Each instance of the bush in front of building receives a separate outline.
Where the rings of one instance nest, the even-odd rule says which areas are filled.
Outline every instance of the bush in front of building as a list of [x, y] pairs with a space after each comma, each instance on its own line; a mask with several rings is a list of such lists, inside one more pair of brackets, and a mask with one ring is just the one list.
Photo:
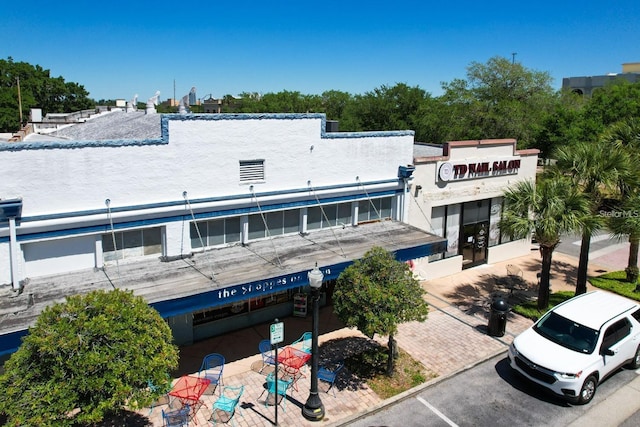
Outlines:
[[359, 260], [345, 269], [338, 278], [333, 297], [334, 310], [339, 319], [348, 327], [355, 327], [367, 336], [372, 337], [376, 334], [388, 336], [387, 376], [393, 376], [395, 368], [395, 359], [398, 355], [397, 344], [394, 337], [400, 323], [412, 321], [424, 321], [428, 313], [428, 306], [423, 297], [425, 293], [420, 284], [413, 276], [408, 264], [396, 260], [392, 254], [380, 247], [373, 247]]
[[0, 412], [6, 415], [10, 426], [67, 426], [95, 423], [128, 407], [135, 408], [147, 406], [157, 397], [157, 390], [163, 390], [170, 381], [169, 373], [178, 366], [178, 349], [172, 343], [172, 332], [161, 316], [142, 299], [131, 292], [116, 289], [112, 291], [95, 291], [88, 294], [68, 297], [66, 302], [47, 307], [41, 314], [20, 347], [5, 364], [5, 371], [0, 377]]

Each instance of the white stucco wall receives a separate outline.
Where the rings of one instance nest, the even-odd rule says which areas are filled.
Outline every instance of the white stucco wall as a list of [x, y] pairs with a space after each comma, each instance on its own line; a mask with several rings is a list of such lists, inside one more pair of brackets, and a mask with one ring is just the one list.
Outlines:
[[[367, 191], [393, 191], [403, 187], [398, 180], [398, 167], [412, 163], [413, 131], [351, 133], [324, 133], [325, 116], [321, 114], [295, 114], [217, 115], [163, 115], [161, 139], [104, 141], [62, 141], [15, 143], [0, 146], [0, 199], [22, 198], [22, 220], [17, 230], [21, 253], [20, 276], [50, 274], [92, 267], [101, 267], [99, 236], [109, 230], [109, 223], [130, 222], [136, 227], [163, 227], [164, 256], [174, 256], [190, 252], [189, 227], [192, 212], [184, 206], [188, 197], [195, 212], [236, 209], [255, 204], [254, 194], [262, 194], [260, 203], [277, 203], [316, 196], [321, 198], [363, 193], [362, 185], [367, 185]], [[258, 182], [240, 182], [240, 160], [264, 160], [265, 180]], [[0, 226], [0, 278], [3, 284], [11, 280], [7, 241], [9, 234], [8, 228]], [[70, 239], [66, 244], [56, 246], [60, 239]], [[181, 215], [185, 215], [185, 221], [174, 221]], [[173, 222], [162, 221], [173, 216]]]
[[91, 209], [105, 209], [105, 199], [110, 199], [112, 207], [181, 200], [184, 190], [193, 198], [249, 193], [249, 185], [239, 183], [239, 160], [265, 159], [266, 182], [253, 184], [256, 192], [281, 190], [291, 188], [306, 188], [309, 180], [314, 187], [356, 182], [357, 175], [363, 181], [396, 178], [399, 165], [411, 164], [413, 133], [397, 135], [389, 132], [384, 135], [379, 133], [359, 134], [350, 138], [345, 133], [323, 137], [322, 127], [324, 123], [322, 115], [300, 115], [308, 118], [296, 118], [292, 118], [216, 119], [168, 120], [168, 144], [94, 146], [75, 148], [73, 143], [56, 145], [60, 148], [40, 149], [36, 142], [29, 145], [33, 148], [11, 151], [0, 151], [0, 157], [4, 166], [0, 172], [0, 196], [4, 198], [20, 197], [24, 200], [23, 217], [60, 212]]
[[[535, 180], [538, 150], [516, 150], [516, 141], [511, 139], [505, 140], [463, 141], [449, 143], [444, 148], [444, 156], [418, 158], [414, 160], [415, 167], [414, 178], [409, 195], [409, 223], [426, 231], [433, 232], [431, 221], [432, 208], [436, 207], [487, 199], [502, 196], [505, 189], [522, 180]], [[490, 171], [469, 179], [451, 180], [445, 181], [439, 178], [438, 166], [445, 162], [455, 165], [464, 165], [488, 163], [491, 168], [494, 162], [503, 160], [519, 160], [520, 166], [514, 173], [496, 174]], [[531, 249], [527, 239], [488, 247], [487, 262], [493, 263], [524, 255]], [[441, 277], [460, 271], [462, 267], [462, 256], [421, 264], [427, 277]]]
[[[515, 150], [516, 140], [494, 140], [492, 141], [466, 141], [459, 143], [451, 143], [448, 156], [415, 159], [415, 167], [414, 178], [410, 194], [413, 199], [410, 203], [410, 223], [427, 231], [431, 231], [431, 211], [433, 207], [455, 204], [501, 196], [506, 188], [521, 180], [535, 179], [537, 163], [537, 150], [519, 152]], [[438, 179], [438, 162], [447, 161], [453, 163], [477, 163], [488, 162], [515, 157], [520, 159], [521, 165], [516, 174], [509, 174], [494, 176], [490, 175], [473, 179], [443, 182]], [[418, 184], [422, 189], [416, 192]]]

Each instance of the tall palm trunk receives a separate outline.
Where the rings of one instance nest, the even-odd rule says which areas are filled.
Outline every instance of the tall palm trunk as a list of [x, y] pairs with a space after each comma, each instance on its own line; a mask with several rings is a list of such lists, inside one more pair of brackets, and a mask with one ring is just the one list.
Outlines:
[[541, 270], [541, 274], [538, 292], [538, 296], [537, 307], [539, 310], [543, 310], [547, 308], [549, 304], [550, 290], [550, 278], [552, 259], [552, 254], [556, 246], [544, 246], [540, 245], [540, 252], [542, 257]]
[[576, 287], [575, 295], [584, 294], [587, 290], [586, 282], [587, 284], [587, 277], [589, 257], [591, 234], [586, 228], [583, 228], [581, 246], [579, 258], [579, 263], [577, 272], [577, 276]]
[[629, 236], [629, 243], [630, 241], [628, 264], [627, 268], [625, 270], [628, 281], [632, 283], [636, 283], [636, 287], [635, 291], [640, 293], [640, 283], [637, 283], [638, 279], [639, 272], [638, 267], [638, 258], [640, 243], [640, 235], [635, 234]]

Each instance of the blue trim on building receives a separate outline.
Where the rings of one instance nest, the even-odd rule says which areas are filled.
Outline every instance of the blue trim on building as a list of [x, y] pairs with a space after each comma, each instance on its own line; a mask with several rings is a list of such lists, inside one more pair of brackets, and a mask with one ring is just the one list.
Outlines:
[[[195, 220], [203, 220], [225, 216], [250, 214], [260, 212], [266, 212], [308, 206], [310, 207], [318, 205], [316, 200], [305, 200], [295, 202], [266, 205], [261, 205], [259, 210], [257, 206], [251, 206], [243, 208], [218, 210], [209, 212], [194, 214]], [[39, 239], [78, 235], [92, 233], [107, 233], [111, 231], [111, 227], [106, 218], [107, 210], [99, 212], [105, 215], [105, 223], [99, 225], [25, 234], [18, 234], [16, 237], [18, 242], [26, 242]], [[134, 221], [122, 222], [113, 224], [114, 230], [120, 230], [180, 221], [192, 221], [191, 214], [182, 214], [168, 217], [164, 217]], [[332, 203], [363, 200], [367, 200], [367, 196], [363, 194], [341, 196], [319, 199], [321, 203]], [[402, 193], [402, 190], [389, 190], [377, 192], [369, 193], [368, 197], [378, 198], [387, 196], [391, 196]], [[0, 237], [0, 242], [5, 242], [9, 241], [9, 236]]]
[[347, 139], [379, 137], [414, 136], [415, 132], [411, 130], [397, 131], [363, 132], [326, 132], [326, 114], [322, 113], [266, 113], [262, 114], [242, 113], [224, 113], [220, 114], [161, 114], [161, 138], [134, 140], [98, 140], [19, 142], [8, 144], [0, 144], [0, 152], [11, 151], [90, 148], [107, 147], [141, 146], [152, 145], [165, 145], [169, 143], [169, 120], [185, 121], [250, 120], [286, 120], [319, 119], [321, 123], [320, 135], [321, 139], [335, 139], [342, 138]]
[[[257, 297], [264, 296], [294, 288], [307, 286], [309, 284], [307, 275], [308, 270], [265, 279], [232, 286], [180, 298], [148, 304], [157, 310], [163, 318], [171, 317], [188, 314], [197, 311], [224, 305]], [[396, 251], [395, 258], [400, 261], [405, 261], [446, 251], [447, 241], [438, 241]], [[0, 335], [0, 356], [16, 352], [22, 341], [22, 337], [28, 333], [27, 329], [6, 334]], [[325, 281], [335, 279], [353, 262], [353, 260], [327, 266], [319, 267], [323, 273]]]
[[[171, 300], [167, 300], [150, 304], [165, 318], [188, 314], [192, 312], [229, 304], [251, 298], [266, 296], [270, 294], [308, 285], [307, 270], [303, 271], [232, 286]], [[395, 256], [398, 261], [405, 261], [446, 251], [446, 241], [439, 241], [396, 251]], [[336, 279], [354, 260], [331, 265], [319, 267], [323, 273], [325, 280]]]
[[22, 343], [22, 338], [28, 334], [28, 330], [20, 330], [22, 331], [17, 331], [6, 334], [0, 335], [0, 356], [4, 356], [15, 352], [19, 347]]

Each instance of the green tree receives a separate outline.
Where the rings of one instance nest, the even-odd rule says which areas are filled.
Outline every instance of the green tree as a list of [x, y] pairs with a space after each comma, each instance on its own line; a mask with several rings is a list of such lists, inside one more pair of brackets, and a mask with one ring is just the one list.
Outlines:
[[531, 147], [541, 150], [540, 157], [544, 159], [551, 158], [552, 153], [560, 147], [577, 143], [595, 140], [597, 133], [585, 140], [584, 108], [589, 99], [570, 91], [560, 91], [555, 98], [553, 105], [543, 115], [540, 132], [535, 136], [535, 140]]
[[614, 237], [620, 239], [627, 238], [630, 244], [628, 262], [625, 269], [627, 281], [631, 283], [636, 283], [635, 291], [640, 293], [640, 284], [638, 281], [639, 276], [638, 259], [640, 243], [640, 192], [636, 191], [627, 197], [623, 204], [610, 212], [608, 217], [609, 221], [608, 225]]
[[551, 78], [548, 72], [535, 71], [526, 68], [517, 62], [496, 56], [488, 60], [486, 64], [472, 62], [467, 69], [467, 79], [455, 79], [451, 82], [442, 84], [443, 91], [442, 100], [448, 107], [449, 126], [451, 130], [447, 140], [465, 139], [515, 138], [523, 148], [533, 145], [536, 136], [541, 130], [546, 111], [553, 105], [554, 91], [551, 86]]
[[347, 92], [344, 92], [333, 90], [322, 92], [321, 99], [321, 107], [320, 111], [326, 112], [327, 119], [332, 120], [337, 120], [342, 121], [343, 119], [344, 112], [348, 105], [353, 102], [353, 96]]
[[353, 101], [345, 111], [349, 119], [344, 128], [354, 131], [414, 130], [418, 111], [423, 102], [431, 96], [419, 87], [411, 87], [403, 83], [399, 83], [392, 87], [382, 86], [364, 94], [355, 96]]
[[171, 330], [159, 314], [131, 292], [117, 289], [109, 292], [99, 291], [68, 297], [66, 302], [47, 307], [41, 314], [20, 347], [5, 364], [5, 371], [0, 377], [0, 412], [8, 416], [8, 426], [60, 426], [100, 422], [107, 414], [119, 412], [126, 404], [131, 407], [146, 406], [158, 395], [148, 388], [148, 381], [161, 387], [168, 385], [170, 371], [178, 367], [178, 350], [171, 342]]
[[585, 131], [591, 134], [601, 134], [609, 126], [626, 119], [634, 118], [640, 117], [640, 82], [630, 83], [624, 79], [617, 79], [601, 88], [595, 89], [585, 108], [585, 117], [593, 122], [589, 125], [585, 126]]
[[576, 285], [576, 295], [587, 292], [587, 278], [590, 243], [592, 235], [604, 226], [604, 219], [599, 213], [604, 197], [611, 197], [612, 193], [618, 188], [618, 184], [631, 172], [631, 166], [627, 153], [613, 145], [603, 141], [582, 142], [567, 146], [560, 147], [555, 154], [556, 163], [554, 172], [569, 176], [576, 188], [584, 194], [589, 202], [589, 213], [583, 222], [581, 244]]
[[[631, 164], [634, 165], [634, 173], [628, 175], [620, 182], [621, 202], [624, 207], [626, 212], [636, 211], [639, 205], [634, 205], [633, 202], [638, 200], [637, 198], [640, 191], [640, 173], [636, 167], [640, 162], [640, 118], [634, 117], [610, 125], [603, 138], [604, 141], [612, 146], [624, 149], [629, 155], [631, 159]], [[635, 223], [633, 218], [620, 218], [620, 222], [614, 217], [612, 232], [613, 230], [616, 235], [629, 234], [630, 250], [628, 264], [625, 270], [627, 275], [627, 280], [633, 283], [638, 279], [638, 255], [640, 243], [634, 231], [634, 227]], [[628, 227], [628, 233], [624, 233], [625, 227]]]
[[[33, 65], [23, 62], [14, 62], [10, 56], [7, 60], [0, 60], [0, 132], [11, 132], [16, 131], [25, 123], [29, 116], [30, 108], [41, 108], [44, 114], [51, 113], [71, 112], [91, 108], [95, 105], [94, 101], [88, 98], [89, 93], [85, 90], [83, 86], [72, 82], [65, 82], [63, 77], [51, 77], [50, 72], [38, 65]], [[20, 123], [20, 103], [22, 107], [22, 123]], [[18, 80], [20, 89], [18, 92]]]
[[398, 353], [395, 337], [399, 323], [411, 321], [424, 321], [428, 313], [428, 306], [423, 297], [425, 292], [414, 278], [407, 264], [396, 260], [391, 253], [380, 247], [373, 247], [359, 260], [345, 269], [338, 278], [333, 297], [335, 311], [339, 319], [348, 327], [355, 327], [370, 338], [377, 334], [388, 336], [388, 350], [387, 375], [392, 377], [395, 367], [395, 359]]
[[562, 234], [577, 231], [582, 228], [584, 219], [589, 213], [589, 205], [584, 196], [569, 179], [562, 177], [543, 177], [537, 184], [532, 181], [520, 181], [506, 190], [504, 196], [505, 206], [499, 226], [502, 231], [513, 238], [521, 239], [527, 238], [531, 232], [539, 245], [542, 261], [537, 307], [541, 310], [545, 309], [549, 306], [550, 283], [550, 276], [553, 252], [559, 243]]

